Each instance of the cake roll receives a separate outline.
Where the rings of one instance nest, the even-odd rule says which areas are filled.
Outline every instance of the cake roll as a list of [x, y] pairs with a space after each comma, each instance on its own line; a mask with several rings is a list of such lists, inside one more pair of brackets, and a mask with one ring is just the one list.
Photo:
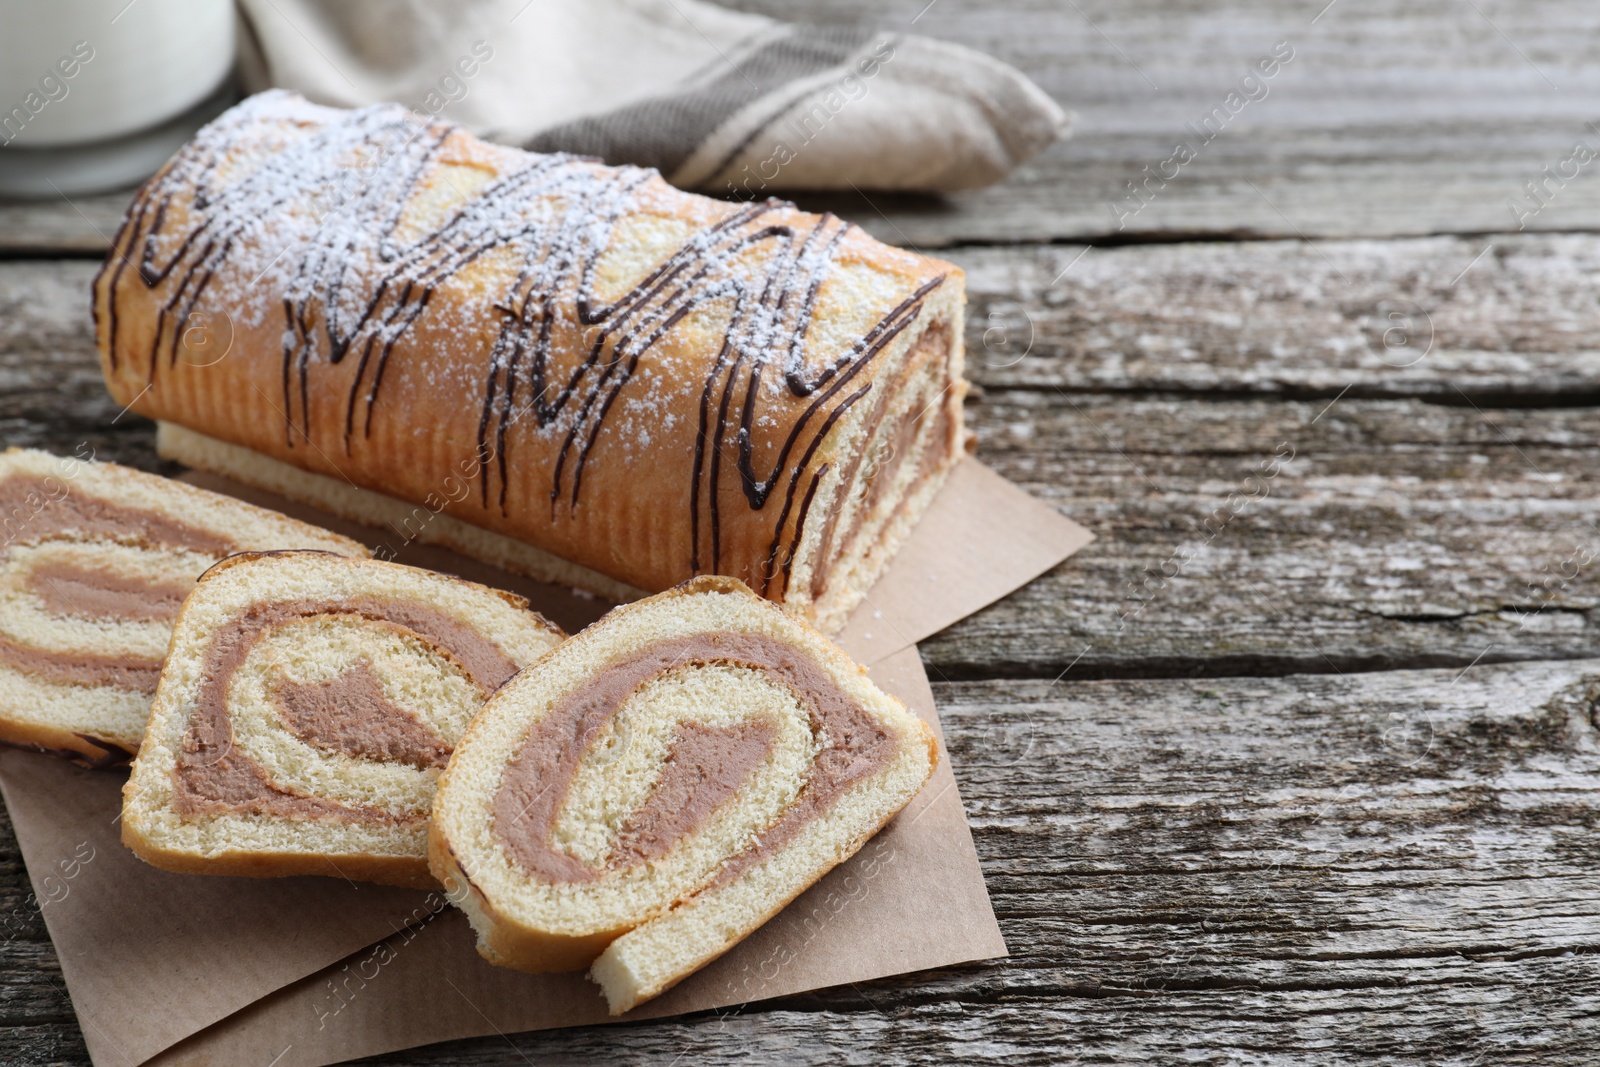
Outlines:
[[435, 799], [429, 849], [431, 869], [475, 927], [480, 954], [495, 964], [536, 972], [588, 968], [616, 1015], [656, 995], [726, 951], [859, 848], [916, 794], [933, 770], [938, 752], [931, 731], [825, 637], [729, 577], [707, 576], [615, 610], [501, 687], [460, 740]]
[[316, 874], [413, 886], [429, 886], [425, 831], [437, 780], [466, 724], [500, 684], [563, 640], [562, 632], [512, 594], [418, 568], [315, 552], [275, 552], [234, 556], [207, 570], [182, 608], [152, 708], [149, 730], [124, 791], [122, 839], [137, 855], [155, 866], [182, 872], [256, 876]]
[[250, 549], [311, 548], [358, 557], [368, 554], [360, 544], [306, 523], [214, 493], [115, 464], [13, 448], [0, 455], [0, 744], [53, 754], [96, 767], [125, 763], [140, 745], [175, 617], [199, 575], [226, 555]]
[[277, 90], [250, 98], [214, 121], [136, 193], [93, 290], [96, 330], [104, 378], [117, 401], [160, 422], [163, 454], [390, 528], [393, 541], [430, 540], [544, 578], [623, 598], [663, 590], [699, 573], [731, 575], [832, 633], [886, 566], [963, 450], [963, 276], [953, 265], [881, 244], [850, 223], [772, 199], [738, 204], [676, 191], [654, 171], [490, 145], [441, 120], [424, 124], [397, 105], [339, 111]]

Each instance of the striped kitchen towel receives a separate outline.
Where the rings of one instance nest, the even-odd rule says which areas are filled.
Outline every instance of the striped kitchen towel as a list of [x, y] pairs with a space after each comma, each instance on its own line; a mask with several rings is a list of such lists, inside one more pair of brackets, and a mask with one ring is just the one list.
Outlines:
[[243, 65], [246, 88], [287, 87], [322, 102], [350, 106], [395, 99], [425, 118], [440, 115], [491, 139], [540, 151], [565, 151], [658, 168], [675, 185], [747, 199], [786, 189], [867, 188], [947, 193], [991, 184], [1061, 136], [1069, 120], [1062, 109], [1019, 71], [980, 52], [924, 37], [861, 28], [797, 26], [692, 0], [239, 0], [251, 32]]

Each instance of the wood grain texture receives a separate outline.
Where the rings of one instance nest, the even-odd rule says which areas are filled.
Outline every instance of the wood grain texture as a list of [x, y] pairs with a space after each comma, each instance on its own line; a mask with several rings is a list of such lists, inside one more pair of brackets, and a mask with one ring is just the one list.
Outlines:
[[[1600, 587], [1593, 560], [1600, 552], [1600, 236], [1600, 159], [1558, 184], [1548, 179], [1579, 142], [1600, 151], [1594, 119], [1600, 10], [1575, 0], [1456, 4], [1325, 0], [936, 0], [741, 0], [736, 6], [809, 21], [866, 23], [958, 41], [1014, 62], [1078, 117], [1073, 133], [997, 188], [950, 198], [797, 195], [803, 207], [833, 208], [887, 241], [948, 255], [968, 273], [972, 423], [985, 461], [1096, 531], [1100, 540], [1064, 566], [923, 645], [962, 793], [1012, 958], [662, 1022], [457, 1042], [376, 1058], [380, 1064], [603, 1063], [802, 1063], [1589, 1064], [1600, 1041]], [[160, 471], [149, 423], [119, 413], [98, 382], [87, 316], [87, 284], [127, 195], [1, 207], [0, 269], [0, 424], [7, 442], [70, 451], [87, 441], [100, 456]], [[88, 1062], [8, 821], [0, 833], [0, 1063]], [[1295, 57], [1134, 214], [1126, 196], [1279, 40]]]
[[[986, 462], [1098, 532], [1099, 541], [1049, 575], [924, 645], [934, 677], [1055, 676], [1071, 664], [1076, 677], [1347, 670], [1600, 655], [1592, 613], [1600, 602], [1595, 481], [1600, 465], [1600, 412], [1576, 404], [1600, 381], [1600, 286], [1600, 237], [1536, 236], [1507, 241], [1447, 288], [1474, 257], [1474, 242], [1440, 238], [1387, 242], [1274, 242], [1094, 250], [1053, 287], [1060, 249], [965, 249], [956, 257], [972, 279], [971, 372], [983, 390], [968, 408]], [[86, 320], [77, 305], [92, 264], [0, 264], [0, 291], [25, 294], [5, 307], [0, 366], [11, 379], [0, 413], [14, 440], [69, 452], [86, 440], [102, 455], [157, 470], [147, 423], [119, 414], [98, 383]], [[1431, 310], [1431, 347], [1413, 330], [1406, 345], [1385, 349], [1372, 309], [1386, 290]]]
[[[1507, 205], [1547, 166], [1558, 172], [1577, 141], [1600, 151], [1589, 105], [1600, 77], [1587, 52], [1600, 26], [1600, 10], [1569, 0], [1476, 0], [1472, 5], [1327, 0], [1008, 0], [1002, 5], [923, 0], [822, 0], [806, 4], [807, 17], [820, 21], [855, 21], [957, 41], [1011, 61], [1078, 118], [1071, 134], [1000, 186], [940, 201], [844, 198], [841, 205], [882, 239], [922, 246], [1038, 240], [1385, 236], [1542, 230], [1592, 230], [1600, 220], [1600, 187], [1587, 164], [1545, 194], [1546, 206], [1522, 220]], [[1241, 78], [1280, 41], [1295, 54], [1206, 144], [1192, 132], [1239, 87]], [[1145, 206], [1121, 221], [1114, 204], [1130, 209], [1128, 182], [1141, 183], [1155, 173]], [[1197, 155], [1161, 185], [1161, 165], [1182, 141]], [[792, 19], [794, 7], [776, 0], [740, 4]]]
[[[966, 249], [958, 255], [974, 283], [973, 370], [984, 390], [969, 408], [987, 461], [1098, 530], [1102, 539], [1072, 562], [925, 646], [936, 679], [938, 696], [991, 891], [1016, 957], [1005, 963], [919, 975], [661, 1024], [515, 1037], [516, 1049], [537, 1061], [874, 1062], [928, 1059], [1118, 1062], [1582, 1062], [1600, 1010], [1594, 852], [1596, 664], [1591, 660], [1487, 667], [1494, 658], [1596, 657], [1589, 615], [1598, 600], [1591, 567], [1558, 584], [1545, 569], [1590, 543], [1598, 422], [1592, 407], [1552, 406], [1593, 379], [1593, 237], [1533, 237], [1483, 259], [1455, 286], [1472, 297], [1434, 301], [1435, 345], [1398, 383], [1363, 320], [1372, 292], [1459, 269], [1472, 241], [1240, 245], [1096, 250], [1053, 289], [1060, 249]], [[49, 447], [68, 449], [116, 415], [97, 386], [80, 300], [92, 264], [0, 264], [0, 292], [20, 294], [3, 318], [8, 417]], [[11, 844], [5, 894], [21, 928], [4, 947], [12, 978], [0, 1001], [0, 1042], [18, 1063], [81, 1062], [83, 1053], [41, 924], [16, 902], [26, 887]], [[500, 1038], [385, 1056], [380, 1063], [468, 1064], [518, 1059]], [[115, 458], [155, 466], [146, 425], [127, 419], [96, 442]], [[1296, 451], [1257, 497], [1219, 525], [1216, 512], [1287, 441]], [[1142, 608], [1130, 584], [1189, 544], [1201, 550]], [[1317, 671], [1302, 677], [1086, 681], [1092, 674], [1265, 672]], [[1340, 670], [1451, 662], [1445, 671], [1339, 675]], [[1017, 363], [1016, 310], [1033, 323], [1034, 347]], [[1487, 303], [1508, 331], [1466, 321]], [[1446, 402], [1453, 381], [1479, 399]]]
[[[888, 242], [928, 248], [967, 243], [1194, 237], [1332, 237], [1600, 229], [1600, 161], [1564, 166], [1579, 141], [1600, 154], [1591, 103], [1600, 89], [1600, 69], [1591, 62], [1592, 43], [1600, 33], [1600, 8], [1575, 0], [1477, 0], [1471, 5], [1344, 0], [1328, 5], [1295, 0], [1006, 0], [999, 4], [924, 0], [744, 0], [732, 5], [798, 21], [869, 24], [891, 33], [920, 33], [978, 48], [1018, 66], [1078, 119], [1071, 134], [997, 187], [946, 198], [886, 195], [796, 196], [804, 206], [836, 209]], [[128, 197], [115, 194], [0, 209], [0, 250], [101, 252]], [[1293, 49], [1293, 58], [1205, 144], [1193, 133], [1279, 41]], [[1148, 192], [1149, 201], [1130, 217], [1129, 184], [1156, 175], [1182, 141], [1197, 155]], [[1526, 182], [1544, 182], [1543, 204], [1528, 198]], [[1514, 198], [1538, 212], [1521, 218], [1509, 205]]]
[[[936, 685], [949, 744], [998, 915], [1014, 956], [1003, 962], [908, 976], [675, 1021], [517, 1036], [509, 1042], [532, 1062], [861, 1063], [946, 1061], [1024, 1063], [1579, 1063], [1590, 1051], [1600, 1009], [1600, 892], [1591, 875], [1600, 860], [1600, 735], [1595, 726], [1600, 660], [1438, 670], [1203, 680], [974, 682]], [[67, 1031], [70, 1008], [48, 963], [48, 944], [31, 931], [0, 946], [9, 965], [0, 1010], [0, 1052], [11, 1062], [82, 1061]], [[492, 1038], [378, 1057], [383, 1064], [519, 1063], [504, 1039]], [[25, 883], [7, 823], [0, 835], [0, 892], [13, 909]]]
[[968, 274], [970, 372], [988, 389], [1040, 387], [1080, 392], [1232, 393], [1298, 398], [1417, 397], [1445, 404], [1572, 405], [1600, 400], [1600, 242], [1587, 235], [1500, 235], [1483, 238], [1445, 237], [1392, 241], [1247, 242], [1125, 247], [973, 248], [948, 253]]
[[[1600, 594], [1592, 561], [1598, 552], [1593, 477], [1597, 456], [1590, 436], [1600, 425], [1593, 414], [1510, 410], [1481, 414], [1468, 408], [1429, 408], [1416, 401], [1343, 401], [1313, 425], [1324, 403], [1073, 399], [989, 395], [974, 411], [985, 462], [1095, 530], [1098, 542], [1048, 575], [922, 646], [936, 678], [1013, 674], [1053, 677], [1071, 665], [1077, 676], [1350, 670], [1600, 653], [1590, 615]], [[1268, 475], [1286, 445], [1295, 456]]]
[[957, 254], [972, 284], [971, 372], [984, 394], [969, 407], [986, 461], [1097, 531], [1102, 539], [1057, 571], [924, 646], [931, 664], [948, 676], [1082, 672], [1109, 674], [1361, 669], [1600, 654], [1588, 613], [1596, 606], [1595, 413], [1597, 284], [1594, 237], [1519, 236], [1492, 246], [1453, 237], [1382, 242], [1250, 243], [1093, 249], [1076, 261], [1071, 249], [970, 249]]

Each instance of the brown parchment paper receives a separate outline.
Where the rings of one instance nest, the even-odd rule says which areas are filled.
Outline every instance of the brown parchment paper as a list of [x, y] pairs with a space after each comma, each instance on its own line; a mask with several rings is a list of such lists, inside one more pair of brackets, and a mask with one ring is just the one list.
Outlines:
[[[991, 910], [948, 760], [944, 759], [928, 786], [888, 828], [735, 949], [663, 995], [622, 1018], [630, 1021], [736, 1004], [1006, 953]], [[152, 1062], [167, 1065], [276, 1062], [276, 1067], [319, 1065], [445, 1039], [611, 1021], [597, 987], [581, 974], [526, 975], [490, 966], [477, 955], [470, 928], [461, 914], [446, 908], [430, 921], [263, 999], [233, 1018], [196, 1035]], [[938, 729], [931, 693], [915, 648], [899, 652], [874, 668], [872, 677]]]
[[[436, 894], [314, 878], [256, 880], [175, 875], [147, 867], [121, 847], [115, 823], [124, 774], [86, 771], [29, 753], [0, 753], [0, 784], [93, 1061], [98, 1065], [234, 1063], [323, 1064], [446, 1039], [607, 1021], [599, 990], [582, 975], [529, 976], [490, 966], [478, 958], [465, 920]], [[927, 787], [881, 834], [735, 949], [667, 993], [623, 1017], [629, 1020], [714, 1008], [893, 974], [1003, 955], [1006, 951], [988, 901], [949, 759], [944, 757]], [[960, 464], [926, 517], [841, 636], [841, 645], [872, 669], [872, 678], [940, 730], [930, 688], [914, 643], [990, 603], [1085, 546], [1092, 536], [973, 460]], [[428, 546], [410, 546], [398, 558], [517, 591], [566, 628], [576, 630], [610, 606]], [[211, 476], [192, 474], [185, 479], [261, 503], [375, 543], [385, 535]]]

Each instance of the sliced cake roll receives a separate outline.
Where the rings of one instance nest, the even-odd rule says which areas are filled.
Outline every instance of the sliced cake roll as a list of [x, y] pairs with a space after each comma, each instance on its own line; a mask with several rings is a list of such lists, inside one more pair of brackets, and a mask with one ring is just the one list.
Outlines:
[[224, 496], [125, 467], [12, 448], [0, 455], [0, 743], [59, 754], [88, 764], [109, 765], [126, 761], [140, 744], [174, 619], [200, 573], [228, 554], [251, 549], [312, 548], [355, 556], [368, 554], [360, 544], [327, 531]]
[[207, 571], [183, 606], [153, 705], [149, 729], [124, 793], [123, 841], [147, 862], [175, 871], [240, 875], [324, 874], [404, 885], [429, 885], [425, 830], [437, 780], [461, 732], [489, 695], [521, 668], [561, 642], [562, 633], [515, 595], [422, 569], [313, 552], [284, 552], [236, 556]]
[[[655, 171], [566, 155], [540, 155], [482, 141], [444, 119], [423, 123], [399, 104], [341, 111], [276, 90], [254, 95], [211, 123], [135, 194], [93, 289], [101, 365], [112, 397], [159, 422], [162, 454], [393, 531], [614, 598], [658, 592], [700, 573], [735, 576], [829, 632], [837, 632], [901, 547], [964, 452], [964, 273], [955, 265], [881, 243], [853, 223], [770, 198], [735, 203], [676, 190]], [[180, 358], [186, 314], [231, 325], [229, 357], [221, 362]], [[352, 158], [383, 161], [351, 189]]]
[[435, 801], [429, 851], [432, 869], [477, 930], [479, 951], [493, 963], [530, 971], [573, 970], [589, 965], [616, 1015], [659, 993], [732, 947], [837, 864], [851, 856], [915, 795], [931, 773], [938, 755], [931, 731], [826, 638], [731, 578], [703, 577], [614, 611], [501, 688], [461, 739]]

